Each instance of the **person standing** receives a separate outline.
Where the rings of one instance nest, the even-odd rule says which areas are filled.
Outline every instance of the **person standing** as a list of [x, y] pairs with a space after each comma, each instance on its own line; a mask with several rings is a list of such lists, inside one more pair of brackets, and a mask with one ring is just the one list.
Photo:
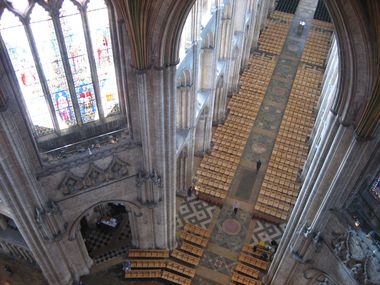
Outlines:
[[256, 171], [258, 172], [260, 168], [262, 163], [261, 160], [257, 160], [256, 165]]
[[236, 215], [237, 214], [239, 207], [239, 203], [236, 199], [233, 203], [233, 212], [236, 217]]
[[187, 196], [190, 197], [192, 196], [193, 188], [193, 186], [190, 186], [187, 191]]

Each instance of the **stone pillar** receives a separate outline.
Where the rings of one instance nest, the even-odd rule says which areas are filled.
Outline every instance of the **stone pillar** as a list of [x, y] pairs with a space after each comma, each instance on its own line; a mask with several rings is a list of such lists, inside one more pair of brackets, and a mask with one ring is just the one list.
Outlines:
[[137, 82], [137, 92], [140, 114], [142, 143], [143, 151], [144, 183], [140, 197], [142, 204], [148, 205], [152, 205], [153, 216], [152, 216], [156, 242], [156, 247], [173, 249], [176, 245], [175, 236], [175, 190], [176, 169], [175, 152], [176, 148], [175, 139], [176, 128], [175, 123], [176, 108], [175, 101], [176, 94], [175, 81], [176, 68], [175, 65], [159, 68], [136, 69], [135, 74]]
[[249, 2], [246, 20], [245, 37], [242, 59], [241, 68], [240, 72], [243, 72], [248, 63], [250, 56], [254, 38], [255, 36], [255, 29], [256, 19], [255, 14], [257, 7], [257, 1], [255, 0], [250, 0]]

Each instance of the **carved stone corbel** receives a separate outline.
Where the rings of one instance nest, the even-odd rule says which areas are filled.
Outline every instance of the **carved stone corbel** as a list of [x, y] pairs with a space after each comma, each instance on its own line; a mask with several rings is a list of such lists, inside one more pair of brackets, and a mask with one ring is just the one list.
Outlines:
[[45, 207], [35, 207], [35, 221], [37, 225], [41, 235], [45, 240], [52, 241], [61, 240], [67, 229], [67, 223], [63, 220], [61, 211], [55, 201], [50, 200], [46, 202]]

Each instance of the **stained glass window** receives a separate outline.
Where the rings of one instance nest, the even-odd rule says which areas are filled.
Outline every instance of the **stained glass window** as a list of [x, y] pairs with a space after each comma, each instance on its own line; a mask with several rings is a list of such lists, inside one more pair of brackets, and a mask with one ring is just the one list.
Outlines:
[[78, 9], [71, 1], [65, 1], [61, 10], [60, 21], [67, 50], [69, 61], [74, 82], [75, 90], [79, 105], [81, 115], [83, 123], [90, 122], [99, 119], [94, 91], [94, 87], [92, 82], [91, 73], [82, 24], [82, 19]]
[[117, 89], [115, 70], [114, 66], [112, 50], [110, 31], [107, 7], [106, 6], [104, 0], [91, 0], [88, 6], [87, 12], [94, 57], [96, 65], [99, 83], [102, 107], [103, 107], [105, 117], [113, 113], [119, 112], [119, 103]]
[[[18, 82], [35, 134], [41, 136], [55, 131], [58, 135], [62, 129], [70, 130], [72, 126], [80, 126], [120, 112], [119, 100], [113, 56], [108, 10], [104, 0], [77, 1], [69, 0], [64, 0], [61, 7], [56, 5], [57, 1], [17, 0], [7, 2], [0, 19], [0, 34], [6, 48]], [[30, 14], [24, 15], [29, 7], [33, 7]], [[17, 10], [19, 14], [15, 16], [13, 9]]]
[[55, 32], [53, 22], [47, 11], [46, 12], [38, 3], [34, 8], [31, 17], [31, 28], [35, 39], [37, 39], [36, 44], [37, 49], [46, 80], [52, 99], [57, 119], [60, 129], [64, 129], [72, 126], [76, 124], [75, 116], [72, 102], [71, 100], [62, 60]]
[[40, 82], [39, 78], [24, 28], [19, 19], [10, 12], [5, 10], [1, 18], [0, 25], [0, 30], [1, 36], [5, 44], [22, 93], [25, 104], [36, 133], [40, 135], [46, 134], [54, 131], [50, 113]]

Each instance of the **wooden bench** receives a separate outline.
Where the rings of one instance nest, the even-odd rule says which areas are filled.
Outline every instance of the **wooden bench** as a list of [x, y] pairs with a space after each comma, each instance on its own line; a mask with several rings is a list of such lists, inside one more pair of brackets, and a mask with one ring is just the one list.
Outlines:
[[262, 285], [262, 282], [258, 280], [245, 276], [236, 272], [233, 272], [232, 277], [232, 281], [240, 284], [249, 285]]
[[197, 256], [201, 257], [203, 255], [203, 251], [204, 251], [202, 248], [192, 245], [184, 241], [183, 241], [180, 247], [181, 250], [185, 251], [194, 255]]
[[161, 278], [180, 285], [189, 285], [191, 284], [191, 280], [187, 278], [181, 276], [174, 273], [163, 270]]
[[172, 251], [171, 256], [177, 259], [187, 263], [195, 266], [199, 264], [200, 260], [200, 258], [175, 249], [175, 250]]
[[254, 267], [264, 271], [266, 271], [268, 267], [268, 262], [266, 261], [261, 260], [257, 258], [241, 253], [239, 257], [239, 261], [240, 261]]
[[150, 270], [130, 270], [126, 272], [125, 273], [125, 278], [129, 279], [134, 278], [132, 279], [151, 278], [161, 278], [162, 272], [162, 270], [158, 269], [152, 269]]
[[256, 270], [252, 268], [241, 263], [237, 263], [236, 268], [235, 266], [235, 271], [237, 271], [249, 276], [256, 279], [259, 277], [259, 272]]
[[160, 260], [130, 260], [132, 269], [133, 268], [165, 268], [166, 266], [166, 261]]
[[169, 251], [167, 250], [154, 250], [156, 249], [148, 250], [139, 250], [131, 249], [130, 251], [129, 249], [128, 257], [131, 258], [168, 258], [169, 256]]
[[207, 229], [202, 228], [192, 224], [185, 224], [184, 229], [184, 230], [193, 234], [195, 234], [205, 238], [210, 238], [211, 234], [211, 231]]
[[177, 272], [187, 276], [191, 278], [193, 278], [195, 275], [195, 269], [188, 267], [173, 261], [169, 261], [166, 266], [166, 268]]

